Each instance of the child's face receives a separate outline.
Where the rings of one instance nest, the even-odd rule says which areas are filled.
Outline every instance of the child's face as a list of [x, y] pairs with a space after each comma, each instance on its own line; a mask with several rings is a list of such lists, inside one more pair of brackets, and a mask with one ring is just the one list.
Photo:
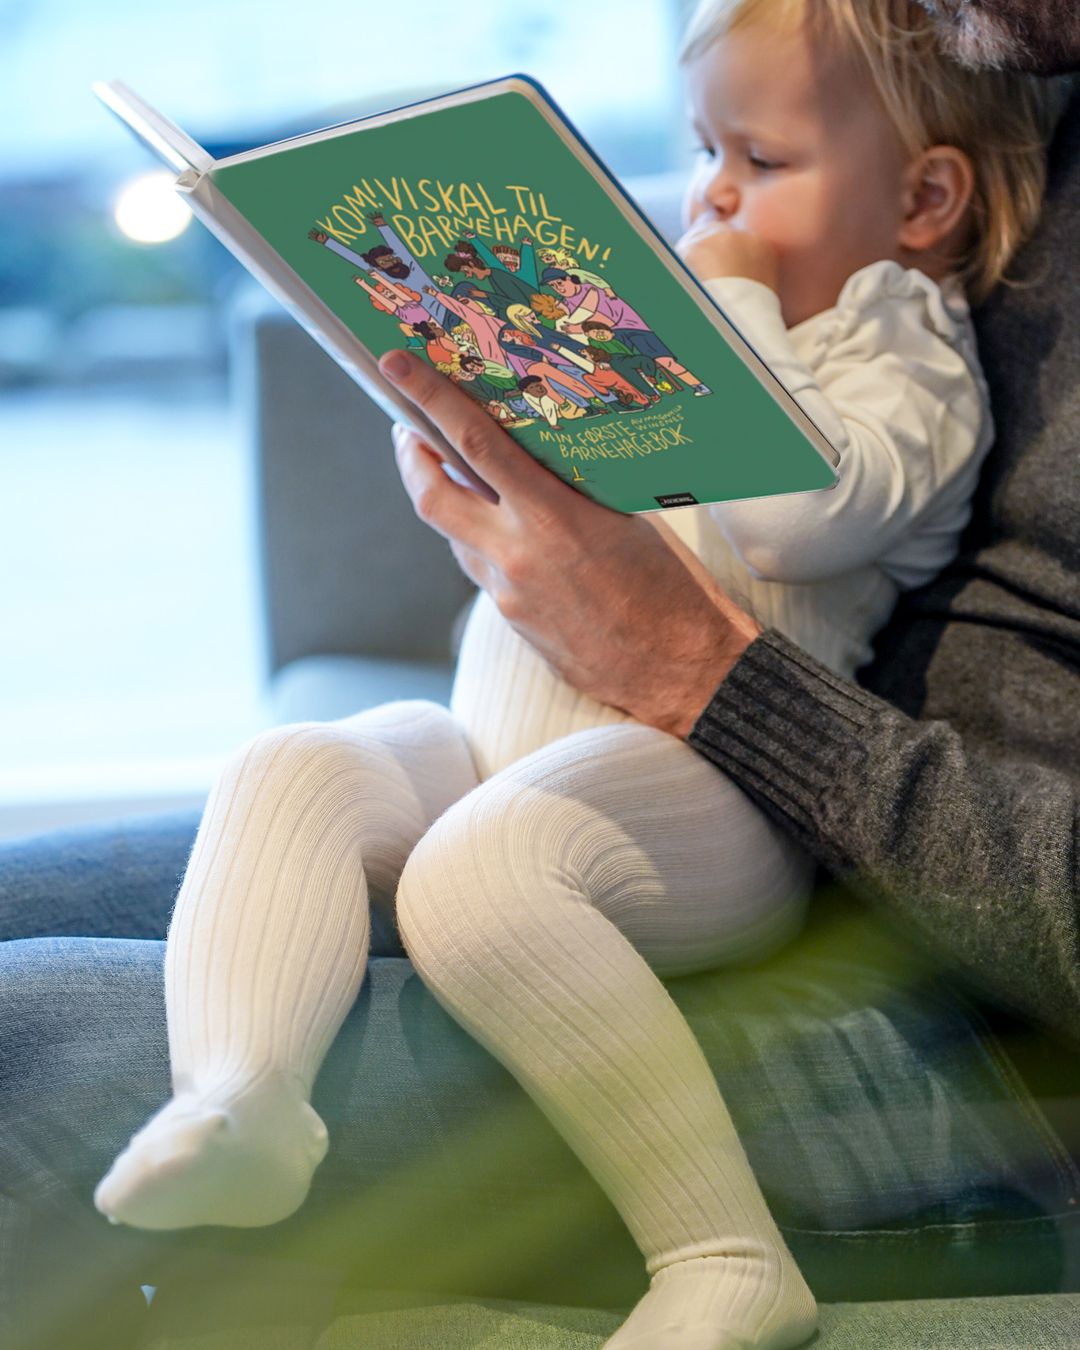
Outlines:
[[847, 277], [872, 261], [899, 256], [897, 237], [902, 218], [901, 186], [906, 159], [897, 135], [869, 86], [834, 58], [815, 51], [803, 34], [780, 34], [755, 24], [717, 40], [686, 67], [691, 119], [704, 147], [684, 201], [684, 226], [710, 211], [719, 225], [758, 236], [774, 248], [779, 266], [778, 295], [788, 328], [833, 305]]

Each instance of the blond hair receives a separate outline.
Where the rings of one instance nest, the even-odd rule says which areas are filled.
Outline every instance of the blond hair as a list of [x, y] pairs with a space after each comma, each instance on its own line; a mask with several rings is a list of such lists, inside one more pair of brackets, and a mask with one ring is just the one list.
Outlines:
[[679, 55], [680, 64], [694, 59], [725, 34], [761, 21], [787, 32], [802, 30], [866, 71], [906, 151], [913, 156], [935, 144], [949, 144], [967, 153], [975, 175], [968, 240], [953, 266], [973, 305], [982, 303], [998, 284], [1017, 286], [1006, 270], [1020, 247], [1035, 232], [1046, 185], [1046, 149], [1074, 86], [1070, 76], [1042, 77], [999, 69], [971, 70], [941, 50], [930, 14], [915, 0], [702, 0], [689, 22]]
[[540, 327], [525, 317], [530, 312], [530, 307], [523, 304], [510, 304], [506, 310], [506, 317], [514, 328], [535, 337], [541, 337], [542, 331]]

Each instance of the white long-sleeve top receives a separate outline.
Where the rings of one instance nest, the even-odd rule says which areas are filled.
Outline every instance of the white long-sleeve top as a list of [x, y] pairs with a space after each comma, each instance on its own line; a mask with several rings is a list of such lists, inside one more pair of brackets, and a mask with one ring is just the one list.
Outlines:
[[871, 656], [870, 640], [889, 615], [900, 591], [925, 583], [956, 555], [981, 463], [994, 438], [989, 397], [964, 291], [953, 277], [940, 286], [921, 271], [881, 259], [850, 276], [834, 306], [786, 330], [777, 294], [759, 282], [733, 276], [706, 281], [705, 287], [839, 452], [839, 480], [835, 489], [675, 510], [663, 516], [723, 587], [763, 624], [778, 629], [846, 677]]
[[[834, 306], [787, 331], [776, 294], [760, 283], [739, 277], [706, 281], [707, 289], [840, 453], [839, 482], [832, 490], [665, 511], [662, 518], [697, 555], [720, 584], [763, 624], [780, 630], [839, 673], [849, 676], [871, 655], [870, 638], [888, 617], [900, 590], [926, 582], [955, 555], [981, 462], [993, 439], [988, 390], [979, 362], [967, 303], [958, 282], [938, 284], [917, 270], [883, 259], [850, 276]], [[559, 737], [591, 727], [627, 720], [627, 714], [596, 702], [568, 685], [506, 622], [486, 593], [480, 593], [465, 627], [451, 701], [452, 710], [465, 727], [481, 778]]]

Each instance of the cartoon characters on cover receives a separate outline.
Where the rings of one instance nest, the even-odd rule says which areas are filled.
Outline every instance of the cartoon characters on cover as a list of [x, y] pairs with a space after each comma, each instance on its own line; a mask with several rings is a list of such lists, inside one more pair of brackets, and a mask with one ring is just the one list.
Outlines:
[[445, 274], [429, 276], [380, 212], [369, 217], [382, 240], [360, 254], [320, 230], [310, 230], [309, 239], [337, 254], [355, 269], [353, 281], [364, 290], [373, 308], [397, 323], [407, 347], [415, 349], [483, 406], [494, 419], [508, 428], [542, 420], [552, 428], [573, 420], [647, 408], [684, 389], [699, 397], [712, 391], [684, 366], [638, 312], [618, 295], [607, 278], [579, 266], [573, 255], [562, 249], [535, 249], [532, 239], [490, 245], [468, 230], [445, 258]]

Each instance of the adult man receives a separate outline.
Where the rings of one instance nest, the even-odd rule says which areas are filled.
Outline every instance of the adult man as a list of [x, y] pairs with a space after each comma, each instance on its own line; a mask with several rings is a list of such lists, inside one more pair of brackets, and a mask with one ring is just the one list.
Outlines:
[[[395, 436], [403, 477], [421, 517], [447, 537], [466, 574], [490, 591], [503, 613], [576, 687], [685, 738], [755, 798], [829, 868], [867, 890], [922, 931], [987, 991], [1068, 1035], [1080, 1037], [1080, 955], [1077, 950], [1080, 816], [1080, 492], [1074, 429], [1080, 422], [1076, 375], [1080, 348], [1060, 286], [1075, 287], [1080, 255], [1074, 221], [1080, 206], [1080, 99], [1075, 97], [1054, 142], [1046, 216], [1037, 241], [1023, 256], [1028, 275], [1045, 280], [1053, 257], [1058, 285], [995, 296], [978, 317], [982, 358], [996, 398], [1024, 402], [1010, 408], [1009, 431], [992, 453], [964, 554], [933, 586], [908, 600], [883, 637], [871, 685], [903, 706], [902, 711], [839, 680], [776, 633], [765, 633], [716, 588], [684, 550], [681, 564], [644, 520], [616, 516], [570, 493], [425, 373], [407, 367], [399, 387], [422, 406], [502, 497], [496, 508], [449, 482], [412, 432]], [[1055, 73], [1080, 64], [1080, 16], [1070, 4], [934, 2], [945, 45], [963, 60]], [[589, 594], [562, 595], [545, 563], [552, 555], [589, 568]]]

